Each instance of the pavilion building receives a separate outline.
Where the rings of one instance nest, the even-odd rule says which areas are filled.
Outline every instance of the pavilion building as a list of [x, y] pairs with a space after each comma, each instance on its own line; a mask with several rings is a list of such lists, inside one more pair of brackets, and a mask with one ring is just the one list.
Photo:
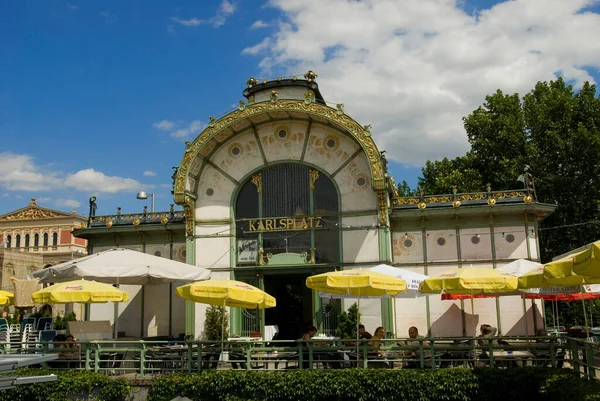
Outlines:
[[[538, 225], [556, 206], [538, 203], [532, 189], [462, 193], [400, 197], [387, 168], [387, 161], [374, 142], [370, 126], [352, 119], [341, 104], [330, 108], [319, 91], [313, 71], [300, 78], [263, 81], [249, 79], [238, 108], [218, 119], [211, 117], [208, 126], [191, 142], [187, 142], [182, 160], [175, 173], [173, 187], [174, 202], [182, 206], [184, 211], [94, 216], [87, 228], [76, 230], [76, 235], [88, 240], [90, 253], [116, 246], [135, 249], [209, 268], [213, 278], [242, 280], [263, 289], [277, 299], [277, 307], [263, 311], [231, 309], [231, 333], [243, 336], [264, 331], [265, 326], [277, 326], [282, 339], [297, 339], [311, 323], [324, 333], [335, 334], [340, 311], [354, 301], [323, 298], [305, 286], [305, 277], [327, 271], [366, 268], [383, 263], [432, 275], [449, 268], [469, 266], [496, 268], [519, 258], [539, 260]], [[475, 335], [477, 325], [487, 323], [497, 326], [504, 335], [531, 333], [543, 324], [539, 304], [516, 297], [476, 299], [474, 312], [469, 301], [442, 301], [439, 295], [412, 299], [361, 300], [362, 321], [370, 331], [381, 324], [397, 336], [405, 336], [409, 326], [417, 326], [421, 332], [437, 336]], [[201, 336], [206, 305], [187, 303], [174, 296], [174, 284], [147, 288], [129, 288], [133, 300], [121, 306], [120, 328], [127, 336], [174, 335], [184, 332]], [[111, 319], [112, 309], [96, 314]]]

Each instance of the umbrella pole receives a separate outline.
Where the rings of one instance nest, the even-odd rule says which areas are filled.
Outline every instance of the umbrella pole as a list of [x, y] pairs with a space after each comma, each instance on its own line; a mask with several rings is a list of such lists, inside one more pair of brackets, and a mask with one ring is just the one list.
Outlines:
[[[118, 303], [114, 301], [114, 322], [113, 327], [114, 329], [113, 338], [116, 339], [118, 338], [118, 320], [119, 316]], [[116, 283], [116, 288], [119, 288], [119, 280], [117, 276]]]
[[525, 332], [526, 330], [525, 336], [528, 337], [529, 337], [528, 317], [526, 302], [526, 299], [522, 297], [522, 301], [523, 311], [525, 322]]
[[394, 337], [397, 338], [398, 336], [396, 322], [397, 316], [396, 309], [397, 305], [396, 304], [397, 298], [395, 297], [393, 297], [393, 315], [394, 313], [393, 320], [393, 329]]
[[360, 326], [360, 294], [357, 299], [357, 321], [356, 326], [357, 346], [357, 366], [358, 368], [358, 363], [360, 351], [359, 348], [361, 344], [360, 343], [359, 324]]
[[585, 324], [586, 334], [586, 338], [589, 338], [589, 329], [587, 315], [583, 290], [583, 286], [581, 284], [580, 287], [580, 291], [582, 302], [583, 311]]

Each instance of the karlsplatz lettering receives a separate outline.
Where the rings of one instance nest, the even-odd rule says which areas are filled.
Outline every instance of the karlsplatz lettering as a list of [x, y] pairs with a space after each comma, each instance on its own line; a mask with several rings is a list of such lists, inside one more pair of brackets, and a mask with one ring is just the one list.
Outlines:
[[282, 218], [264, 219], [248, 220], [249, 232], [258, 231], [268, 231], [291, 230], [304, 230], [316, 228], [323, 228], [323, 221], [321, 217], [308, 217], [304, 218]]

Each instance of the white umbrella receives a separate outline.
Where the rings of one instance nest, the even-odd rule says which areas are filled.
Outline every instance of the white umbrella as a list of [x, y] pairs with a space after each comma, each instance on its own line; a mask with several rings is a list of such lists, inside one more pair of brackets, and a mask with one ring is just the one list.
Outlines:
[[115, 248], [72, 260], [29, 274], [28, 278], [38, 278], [41, 283], [53, 283], [69, 281], [82, 278], [112, 284], [138, 285], [171, 283], [177, 281], [198, 281], [210, 279], [210, 271], [207, 269], [136, 251], [120, 248]]
[[[200, 281], [209, 279], [211, 272], [207, 269], [136, 251], [120, 248], [114, 248], [101, 252], [92, 254], [82, 258], [72, 260], [29, 274], [28, 279], [38, 278], [40, 283], [56, 283], [70, 281], [77, 279], [83, 279], [118, 285], [124, 284], [129, 285], [162, 284], [178, 281]], [[118, 307], [115, 302], [114, 330], [115, 338], [118, 330]]]

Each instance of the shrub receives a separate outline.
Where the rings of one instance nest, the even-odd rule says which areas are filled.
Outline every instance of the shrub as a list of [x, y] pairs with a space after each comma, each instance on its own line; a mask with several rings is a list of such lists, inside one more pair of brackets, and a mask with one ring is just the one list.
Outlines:
[[125, 378], [111, 378], [99, 373], [84, 371], [75, 371], [23, 368], [10, 375], [29, 376], [36, 376], [54, 374], [58, 376], [57, 381], [36, 384], [20, 385], [13, 389], [0, 391], [0, 401], [63, 401], [86, 398], [99, 401], [123, 401], [130, 395], [130, 388]]
[[204, 328], [204, 333], [207, 340], [212, 341], [220, 341], [229, 337], [228, 332], [228, 315], [225, 307], [212, 305], [207, 309], [206, 314]]
[[533, 401], [576, 400], [600, 400], [600, 386], [577, 377], [573, 371], [547, 368], [497, 369], [482, 368], [472, 370], [466, 369], [410, 370], [364, 369], [326, 370], [300, 370], [284, 372], [224, 371], [208, 371], [198, 374], [179, 374], [160, 377], [154, 380], [148, 394], [147, 401], [169, 401], [178, 396], [188, 397], [192, 400], [213, 401], [394, 401], [483, 401], [525, 399]]
[[339, 325], [337, 329], [337, 333], [339, 338], [344, 339], [355, 339], [357, 336], [356, 332], [356, 328], [360, 318], [360, 314], [358, 308], [357, 303], [353, 303], [347, 311], [342, 311], [339, 318]]

